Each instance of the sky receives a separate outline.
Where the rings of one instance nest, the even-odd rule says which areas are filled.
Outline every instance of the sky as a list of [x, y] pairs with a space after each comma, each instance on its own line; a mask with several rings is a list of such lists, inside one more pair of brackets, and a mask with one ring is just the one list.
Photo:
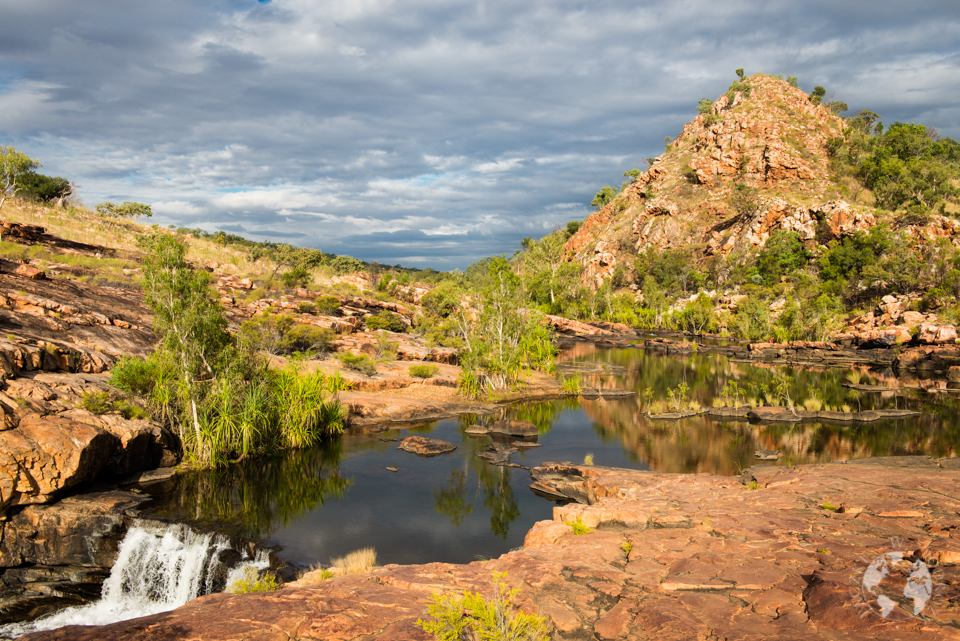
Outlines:
[[71, 179], [85, 205], [129, 200], [151, 204], [154, 223], [236, 233], [252, 239], [285, 242], [390, 265], [460, 270], [482, 257], [515, 251], [524, 237], [541, 237], [558, 226], [589, 215], [592, 196], [604, 185], [618, 186], [626, 169], [647, 167], [644, 159], [662, 154], [664, 136], [674, 136], [695, 116], [698, 99], [719, 97], [736, 78], [735, 69], [797, 77], [804, 91], [822, 84], [830, 97], [879, 113], [885, 123], [917, 121], [960, 140], [960, 11], [955, 0], [843, 0], [673, 0], [638, 2], [595, 0], [479, 0], [167, 0], [158, 3], [115, 0], [0, 0], [0, 145], [10, 145], [43, 163], [42, 173]]

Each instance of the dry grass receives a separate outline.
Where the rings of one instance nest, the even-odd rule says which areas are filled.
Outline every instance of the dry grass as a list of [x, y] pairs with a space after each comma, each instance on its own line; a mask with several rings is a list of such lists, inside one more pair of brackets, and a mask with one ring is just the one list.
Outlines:
[[357, 550], [349, 553], [345, 556], [331, 559], [331, 570], [335, 575], [339, 576], [364, 573], [376, 566], [376, 552], [374, 548], [369, 547]]

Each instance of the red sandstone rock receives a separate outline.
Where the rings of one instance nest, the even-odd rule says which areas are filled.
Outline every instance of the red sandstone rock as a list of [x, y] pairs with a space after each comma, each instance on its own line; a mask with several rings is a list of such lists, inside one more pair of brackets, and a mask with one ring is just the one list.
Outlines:
[[35, 280], [44, 280], [46, 277], [46, 273], [40, 269], [27, 264], [24, 264], [17, 267], [16, 272], [18, 275]]
[[[413, 624], [424, 616], [432, 593], [490, 592], [493, 571], [506, 572], [508, 583], [518, 587], [521, 609], [547, 617], [554, 639], [762, 639], [935, 640], [956, 639], [960, 613], [957, 561], [960, 469], [925, 458], [905, 458], [885, 463], [882, 459], [801, 467], [757, 466], [743, 480], [706, 475], [678, 475], [548, 463], [533, 471], [542, 483], [583, 502], [555, 508], [554, 520], [537, 523], [526, 536], [524, 547], [493, 560], [462, 565], [433, 564], [376, 568], [372, 573], [332, 579], [314, 587], [289, 588], [270, 593], [206, 596], [175, 611], [99, 628], [68, 628], [32, 636], [29, 640], [111, 641], [141, 639], [218, 641], [237, 638], [423, 640], [430, 638]], [[891, 623], [874, 610], [857, 606], [865, 566], [899, 543], [908, 555], [919, 549], [924, 559], [942, 559], [935, 580], [937, 601], [919, 617]], [[861, 514], [825, 512], [820, 505], [838, 495], [863, 506]], [[579, 537], [567, 523], [578, 518], [597, 530]], [[879, 517], [894, 511], [916, 512], [920, 517]]]

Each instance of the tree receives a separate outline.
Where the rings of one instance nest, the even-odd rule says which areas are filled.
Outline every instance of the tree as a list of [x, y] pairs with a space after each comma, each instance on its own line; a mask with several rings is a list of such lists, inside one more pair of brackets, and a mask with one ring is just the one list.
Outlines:
[[193, 270], [185, 260], [186, 246], [173, 235], [157, 232], [146, 238], [141, 245], [150, 252], [143, 264], [143, 288], [146, 302], [154, 313], [154, 328], [162, 338], [157, 352], [165, 353], [176, 372], [179, 385], [178, 392], [189, 412], [197, 441], [202, 441], [197, 407], [201, 399], [201, 381], [212, 379], [218, 366], [218, 358], [231, 341], [227, 328], [227, 322], [220, 305], [212, 296], [207, 272]]
[[744, 68], [740, 68], [735, 70], [735, 72], [741, 82], [743, 82], [745, 78]]
[[0, 211], [8, 196], [15, 196], [20, 187], [18, 183], [26, 174], [41, 166], [39, 162], [16, 150], [11, 146], [0, 147]]
[[786, 81], [790, 86], [795, 88], [799, 88], [798, 78], [794, 76], [791, 76], [787, 77]]
[[141, 216], [148, 217], [152, 217], [152, 208], [148, 205], [141, 203], [126, 201], [119, 205], [108, 201], [96, 205], [96, 211], [102, 215], [118, 218], [126, 218], [136, 220]]
[[819, 105], [825, 95], [826, 91], [824, 87], [817, 85], [811, 93], [809, 97], [810, 102], [815, 105]]
[[838, 115], [844, 112], [849, 110], [849, 106], [845, 102], [836, 100], [832, 100], [825, 104], [832, 112]]
[[603, 209], [608, 204], [613, 201], [617, 194], [617, 190], [610, 186], [605, 186], [598, 192], [597, 192], [590, 204], [598, 209]]
[[573, 266], [564, 259], [563, 250], [567, 237], [563, 230], [559, 229], [537, 241], [526, 238], [524, 244], [525, 251], [521, 256], [523, 273], [530, 289], [531, 296], [537, 303], [546, 303], [549, 299], [550, 313], [559, 313], [558, 297], [560, 293], [567, 290]]
[[705, 115], [710, 115], [712, 112], [712, 108], [713, 102], [708, 98], [704, 97], [698, 102], [697, 109], [697, 113]]
[[475, 319], [468, 319], [463, 312], [457, 320], [464, 342], [464, 349], [460, 352], [461, 374], [461, 388], [467, 393], [476, 396], [486, 390], [504, 390], [514, 385], [525, 366], [552, 372], [555, 351], [550, 341], [552, 332], [539, 321], [541, 314], [523, 309], [522, 283], [505, 257], [499, 256], [489, 260], [489, 286], [483, 289], [477, 302], [479, 313]]
[[60, 177], [51, 177], [33, 172], [28, 172], [21, 177], [20, 184], [20, 190], [26, 195], [44, 203], [49, 203], [56, 200], [56, 206], [63, 206], [63, 202], [73, 192], [73, 187], [68, 180]]

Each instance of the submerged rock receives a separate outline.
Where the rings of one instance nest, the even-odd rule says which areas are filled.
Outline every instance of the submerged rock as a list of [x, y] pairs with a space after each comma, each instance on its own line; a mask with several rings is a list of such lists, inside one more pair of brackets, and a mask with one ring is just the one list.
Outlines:
[[472, 425], [466, 429], [465, 433], [469, 435], [503, 434], [511, 436], [528, 437], [538, 435], [538, 430], [535, 424], [526, 421], [514, 420], [503, 420], [484, 425], [485, 424], [478, 424]]

